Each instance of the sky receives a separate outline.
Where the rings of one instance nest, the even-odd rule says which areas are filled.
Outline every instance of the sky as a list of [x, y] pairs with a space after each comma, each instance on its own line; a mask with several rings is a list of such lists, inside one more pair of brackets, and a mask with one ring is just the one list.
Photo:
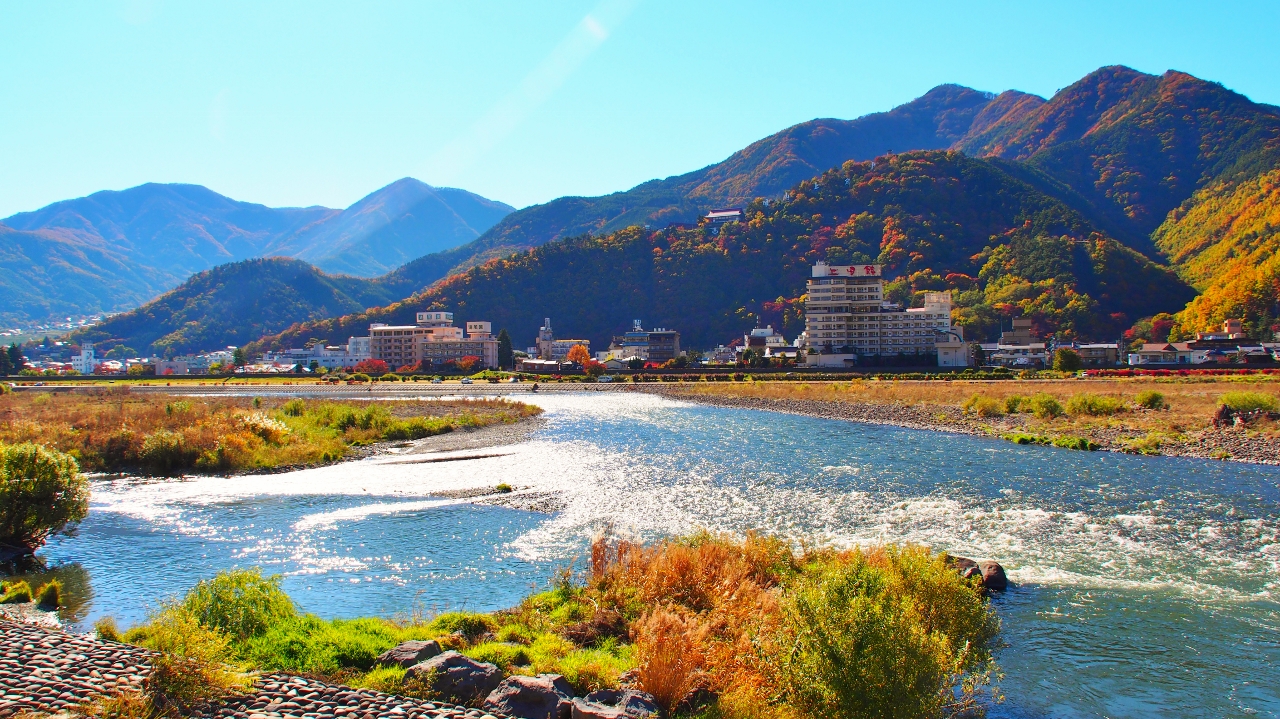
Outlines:
[[1280, 57], [1273, 36], [1280, 23], [1280, 2], [811, 2], [800, 3], [591, 0], [584, 2], [217, 2], [128, 2], [0, 3], [0, 217], [104, 189], [122, 189], [148, 182], [194, 182], [236, 199], [276, 206], [345, 206], [401, 177], [466, 189], [520, 208], [565, 195], [600, 195], [716, 163], [755, 140], [814, 117], [851, 118], [892, 108], [946, 82], [996, 92], [1013, 88], [1047, 97], [1101, 66], [1120, 63], [1151, 74], [1176, 69], [1216, 82], [1258, 101], [1280, 105]]

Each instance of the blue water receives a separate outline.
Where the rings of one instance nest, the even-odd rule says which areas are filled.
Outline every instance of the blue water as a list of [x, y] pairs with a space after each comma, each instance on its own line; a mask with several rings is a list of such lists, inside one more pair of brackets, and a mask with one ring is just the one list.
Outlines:
[[[1280, 468], [1171, 458], [1150, 458], [1014, 445], [1002, 441], [686, 404], [637, 393], [536, 396], [549, 421], [529, 442], [484, 452], [505, 456], [432, 464], [395, 464], [394, 456], [281, 475], [176, 481], [100, 480], [95, 484], [92, 511], [75, 536], [54, 539], [42, 553], [88, 597], [70, 613], [82, 623], [108, 613], [128, 623], [143, 617], [148, 607], [224, 567], [254, 565], [285, 574], [285, 587], [304, 609], [326, 616], [401, 615], [462, 607], [484, 610], [506, 607], [580, 556], [591, 535], [605, 529], [642, 540], [702, 528], [738, 532], [756, 528], [802, 541], [840, 545], [911, 541], [1005, 564], [1017, 586], [995, 599], [1007, 646], [1000, 653], [1006, 702], [991, 711], [1005, 717], [1280, 716]], [[439, 492], [501, 483], [559, 498], [561, 511], [544, 514], [440, 498]]]

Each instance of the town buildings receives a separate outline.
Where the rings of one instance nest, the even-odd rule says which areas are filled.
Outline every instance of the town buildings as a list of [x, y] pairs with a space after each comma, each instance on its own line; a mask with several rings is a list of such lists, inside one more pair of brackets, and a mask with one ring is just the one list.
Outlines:
[[87, 342], [81, 346], [81, 352], [77, 355], [71, 356], [71, 368], [78, 373], [87, 375], [92, 374], [97, 363], [94, 348], [92, 344]]
[[632, 359], [640, 359], [648, 362], [661, 363], [681, 356], [680, 335], [678, 331], [659, 327], [652, 330], [643, 330], [642, 321], [638, 319], [633, 321], [633, 329], [621, 335], [613, 338], [608, 350], [597, 354], [597, 360], [603, 362], [614, 360], [626, 362]]
[[807, 343], [812, 352], [807, 356], [807, 365], [822, 367], [844, 367], [857, 365], [865, 359], [889, 356], [915, 356], [933, 363], [937, 339], [951, 330], [950, 316], [951, 300], [949, 292], [927, 292], [923, 307], [907, 309], [884, 300], [884, 283], [881, 265], [835, 266], [820, 262], [813, 267], [805, 310]]
[[360, 362], [371, 358], [369, 337], [350, 337], [347, 344], [334, 346], [318, 343], [302, 348], [294, 348], [272, 353], [268, 352], [262, 356], [263, 363], [276, 365], [301, 366], [309, 369], [313, 367], [331, 370], [348, 368], [352, 368]]
[[467, 357], [477, 357], [484, 368], [497, 368], [497, 341], [492, 335], [490, 322], [476, 321], [467, 323], [468, 334], [464, 338], [463, 329], [453, 326], [453, 313], [440, 311], [417, 312], [415, 325], [394, 325], [376, 324], [370, 325], [369, 346], [370, 358], [384, 361], [393, 369], [405, 366], [419, 365], [423, 367], [438, 366]]
[[590, 353], [590, 341], [585, 339], [555, 339], [550, 318], [544, 318], [544, 325], [539, 330], [536, 347], [530, 348], [529, 354], [534, 356], [538, 359], [557, 362], [562, 362], [572, 347], [576, 345], [581, 345]]

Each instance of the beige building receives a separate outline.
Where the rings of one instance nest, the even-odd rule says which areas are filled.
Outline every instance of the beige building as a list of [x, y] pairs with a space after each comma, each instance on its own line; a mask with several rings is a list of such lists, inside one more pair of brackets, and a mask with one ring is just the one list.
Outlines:
[[555, 339], [549, 316], [544, 319], [544, 325], [539, 328], [536, 349], [537, 359], [559, 362], [563, 361], [573, 346], [582, 345], [590, 353], [590, 342], [586, 339]]
[[491, 323], [483, 321], [468, 322], [465, 338], [462, 328], [453, 326], [453, 313], [438, 311], [417, 313], [415, 325], [398, 326], [375, 324], [370, 326], [370, 358], [384, 361], [393, 369], [406, 365], [439, 366], [450, 360], [456, 361], [468, 356], [479, 357], [483, 368], [497, 368], [497, 341], [491, 334]]
[[818, 354], [809, 354], [807, 362], [810, 366], [837, 367], [855, 365], [861, 356], [933, 355], [937, 341], [951, 331], [951, 300], [949, 292], [927, 292], [923, 308], [906, 308], [884, 301], [884, 282], [881, 265], [833, 266], [820, 262], [813, 267], [813, 274], [808, 283], [808, 299], [806, 303], [806, 333], [808, 345]]

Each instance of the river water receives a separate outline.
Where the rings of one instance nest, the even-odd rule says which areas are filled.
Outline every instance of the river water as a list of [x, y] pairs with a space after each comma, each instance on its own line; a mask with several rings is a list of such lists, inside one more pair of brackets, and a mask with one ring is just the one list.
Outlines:
[[[545, 424], [526, 443], [483, 450], [486, 458], [421, 464], [385, 457], [278, 475], [157, 481], [133, 479], [100, 480], [94, 484], [91, 512], [74, 536], [55, 538], [41, 553], [84, 598], [73, 613], [82, 625], [109, 613], [126, 625], [142, 618], [149, 607], [225, 567], [254, 565], [285, 575], [284, 586], [305, 610], [328, 617], [507, 607], [581, 555], [590, 537], [604, 527], [641, 540], [705, 529], [734, 532], [756, 529], [814, 543], [846, 545], [912, 541], [971, 557], [998, 559], [1016, 586], [994, 600], [1007, 644], [999, 653], [1006, 701], [991, 712], [1002, 717], [1280, 716], [1280, 468], [1174, 458], [1151, 458], [1015, 445], [1002, 441], [678, 402], [642, 393], [541, 394], [530, 399], [547, 409]], [[504, 482], [532, 491], [556, 493], [563, 508], [548, 514], [441, 498], [441, 492]]]

